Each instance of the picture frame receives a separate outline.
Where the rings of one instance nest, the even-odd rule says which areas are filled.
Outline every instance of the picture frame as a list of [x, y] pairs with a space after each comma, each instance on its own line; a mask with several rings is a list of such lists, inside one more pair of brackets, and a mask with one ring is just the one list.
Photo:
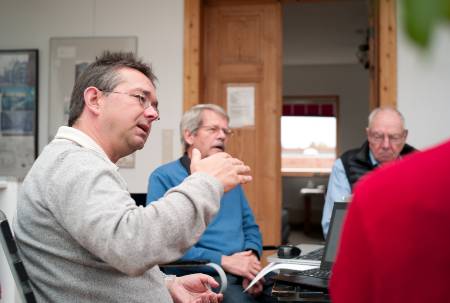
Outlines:
[[[137, 36], [129, 36], [115, 37], [52, 37], [50, 40], [50, 84], [49, 107], [48, 142], [52, 140], [60, 126], [67, 125], [69, 113], [71, 94], [76, 78], [82, 73], [84, 69], [105, 51], [110, 51], [114, 52], [119, 51], [137, 53]], [[135, 152], [119, 160], [116, 164], [122, 168], [135, 168]]]
[[30, 169], [38, 153], [38, 98], [39, 94], [38, 89], [38, 49], [11, 49], [9, 50], [0, 50], [0, 176], [11, 176], [22, 180]]

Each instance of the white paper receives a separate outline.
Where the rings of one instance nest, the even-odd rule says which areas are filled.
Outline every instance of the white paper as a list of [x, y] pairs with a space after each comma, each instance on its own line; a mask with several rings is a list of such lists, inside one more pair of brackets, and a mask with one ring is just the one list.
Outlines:
[[227, 86], [227, 112], [230, 118], [229, 127], [234, 128], [238, 128], [248, 126], [255, 126], [255, 86]]
[[271, 263], [270, 263], [258, 273], [256, 277], [255, 277], [244, 291], [245, 292], [249, 289], [257, 282], [263, 277], [270, 272], [282, 269], [301, 271], [316, 268], [319, 266], [305, 265], [298, 264], [282, 263], [277, 263], [273, 262]]

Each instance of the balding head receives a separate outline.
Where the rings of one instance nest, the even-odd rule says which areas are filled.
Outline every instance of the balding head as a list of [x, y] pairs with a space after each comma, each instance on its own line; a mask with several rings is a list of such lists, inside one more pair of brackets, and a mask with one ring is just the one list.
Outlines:
[[407, 131], [404, 126], [404, 119], [402, 114], [396, 109], [388, 107], [374, 109], [369, 116], [368, 126], [366, 130], [369, 143], [369, 147], [376, 160], [381, 164], [392, 161], [398, 158], [405, 144], [407, 135]]

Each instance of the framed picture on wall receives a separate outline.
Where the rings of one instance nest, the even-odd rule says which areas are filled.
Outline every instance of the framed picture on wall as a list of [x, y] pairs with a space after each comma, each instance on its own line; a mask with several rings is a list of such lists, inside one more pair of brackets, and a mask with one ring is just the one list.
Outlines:
[[10, 176], [23, 179], [33, 163], [37, 153], [38, 101], [38, 49], [25, 49], [23, 50], [0, 50], [0, 176]]

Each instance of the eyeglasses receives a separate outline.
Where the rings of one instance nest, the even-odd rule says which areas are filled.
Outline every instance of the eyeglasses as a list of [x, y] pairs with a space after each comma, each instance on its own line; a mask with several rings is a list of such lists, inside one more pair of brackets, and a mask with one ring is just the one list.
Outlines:
[[369, 135], [370, 140], [374, 143], [378, 144], [384, 141], [385, 137], [387, 136], [390, 143], [397, 144], [402, 143], [405, 137], [405, 132], [404, 132], [400, 134], [387, 134], [372, 132], [370, 132]]
[[233, 133], [233, 131], [231, 129], [227, 128], [222, 128], [216, 125], [212, 125], [214, 126], [201, 126], [197, 128], [199, 129], [203, 129], [207, 132], [211, 134], [217, 134], [221, 131], [228, 137], [232, 135]]
[[159, 112], [158, 107], [158, 103], [156, 102], [152, 102], [147, 96], [139, 94], [133, 94], [124, 92], [112, 91], [111, 91], [99, 90], [105, 93], [110, 93], [126, 95], [133, 97], [137, 99], [144, 110], [150, 107], [150, 106], [157, 112], [158, 116], [157, 120], [160, 120]]

